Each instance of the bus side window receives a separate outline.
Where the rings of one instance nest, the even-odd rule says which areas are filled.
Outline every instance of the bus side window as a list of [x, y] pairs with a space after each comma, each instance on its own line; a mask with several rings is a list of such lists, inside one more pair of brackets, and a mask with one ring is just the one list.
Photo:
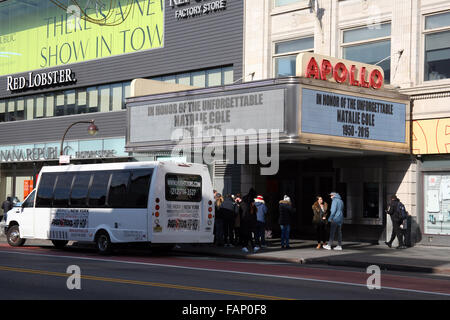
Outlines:
[[58, 176], [55, 187], [53, 201], [53, 207], [66, 208], [69, 206], [69, 201], [70, 193], [74, 176], [74, 173], [67, 172], [59, 175]]
[[108, 207], [115, 208], [123, 208], [127, 207], [127, 190], [129, 182], [130, 175], [130, 171], [113, 171], [109, 190], [108, 197]]
[[92, 183], [89, 190], [88, 201], [88, 207], [96, 208], [105, 207], [106, 205], [106, 199], [107, 191], [111, 174], [111, 172], [107, 171], [101, 171], [97, 172], [93, 172]]
[[52, 204], [53, 194], [57, 174], [49, 173], [43, 173], [40, 179], [36, 199], [36, 207], [51, 207]]
[[75, 178], [71, 192], [70, 203], [70, 207], [75, 208], [83, 208], [87, 206], [87, 200], [89, 184], [91, 180], [92, 172], [80, 172], [75, 174]]
[[128, 189], [128, 194], [127, 201], [128, 203], [127, 208], [147, 208], [149, 191], [149, 187], [153, 171], [154, 170], [133, 170], [131, 174], [131, 178], [130, 183]]

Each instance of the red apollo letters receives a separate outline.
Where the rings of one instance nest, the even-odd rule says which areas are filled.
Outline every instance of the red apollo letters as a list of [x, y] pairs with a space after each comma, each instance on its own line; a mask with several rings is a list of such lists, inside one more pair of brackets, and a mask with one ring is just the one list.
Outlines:
[[306, 69], [306, 78], [312, 78], [327, 81], [329, 77], [333, 77], [337, 83], [348, 83], [353, 86], [377, 89], [381, 88], [383, 84], [383, 74], [377, 69], [372, 70], [368, 76], [368, 81], [366, 81], [367, 75], [366, 67], [362, 67], [359, 71], [355, 65], [353, 65], [349, 68], [342, 62], [338, 62], [333, 66], [329, 60], [323, 59], [319, 70], [319, 66], [314, 57], [311, 57]]

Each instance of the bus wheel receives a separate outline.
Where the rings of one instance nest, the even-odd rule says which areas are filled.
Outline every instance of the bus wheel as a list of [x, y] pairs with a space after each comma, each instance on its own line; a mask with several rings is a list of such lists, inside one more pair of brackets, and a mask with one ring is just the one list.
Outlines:
[[66, 240], [51, 240], [53, 244], [56, 248], [61, 249], [63, 248], [67, 245], [68, 241]]
[[99, 232], [96, 237], [96, 246], [99, 253], [103, 255], [107, 255], [111, 253], [113, 248], [110, 238], [108, 234], [109, 233], [102, 231], [104, 232]]
[[19, 226], [17, 225], [13, 225], [15, 226], [10, 227], [7, 232], [7, 241], [10, 246], [17, 247], [22, 246], [25, 242], [27, 240], [20, 237]]

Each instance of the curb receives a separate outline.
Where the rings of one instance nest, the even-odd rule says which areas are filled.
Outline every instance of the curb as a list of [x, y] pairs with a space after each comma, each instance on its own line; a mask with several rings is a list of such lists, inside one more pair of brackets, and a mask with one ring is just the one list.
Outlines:
[[441, 274], [450, 275], [450, 268], [445, 268], [409, 265], [389, 263], [379, 262], [370, 262], [364, 261], [346, 260], [327, 258], [287, 258], [279, 257], [261, 256], [254, 254], [243, 255], [230, 253], [230, 254], [215, 252], [202, 252], [179, 249], [176, 249], [175, 252], [186, 253], [196, 255], [202, 255], [240, 259], [258, 260], [293, 263], [307, 265], [323, 265], [360, 268], [366, 269], [368, 266], [375, 265], [379, 266], [381, 270], [390, 271], [415, 272], [418, 273]]
[[312, 258], [305, 260], [305, 264], [323, 264], [333, 266], [340, 266], [360, 268], [366, 268], [372, 265], [378, 266], [381, 270], [390, 271], [416, 272], [421, 273], [438, 273], [436, 269], [432, 267], [418, 266], [399, 264], [387, 263], [376, 261], [378, 262], [372, 262], [349, 260], [344, 260], [324, 258]]

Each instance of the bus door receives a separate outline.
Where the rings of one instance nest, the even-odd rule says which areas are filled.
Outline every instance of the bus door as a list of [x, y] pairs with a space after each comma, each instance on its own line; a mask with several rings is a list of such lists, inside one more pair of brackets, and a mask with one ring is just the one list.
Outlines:
[[35, 215], [34, 200], [36, 192], [34, 189], [25, 200], [20, 207], [14, 207], [14, 211], [20, 214], [20, 222], [19, 224], [21, 236], [23, 238], [30, 238], [34, 237], [34, 221]]

